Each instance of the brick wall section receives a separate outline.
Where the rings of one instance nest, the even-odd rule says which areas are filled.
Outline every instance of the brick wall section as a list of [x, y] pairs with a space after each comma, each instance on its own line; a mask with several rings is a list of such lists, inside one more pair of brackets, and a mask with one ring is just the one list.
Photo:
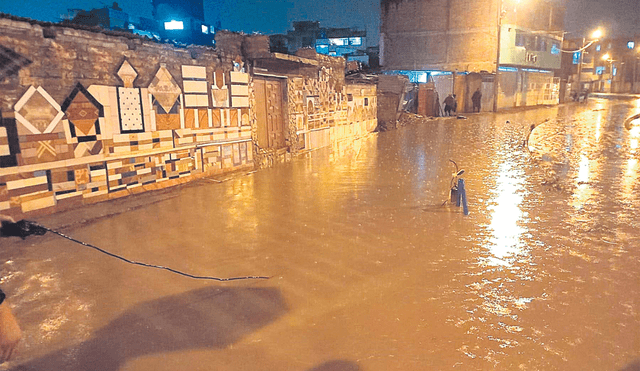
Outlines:
[[384, 40], [383, 53], [384, 69], [393, 70], [427, 70], [468, 71], [495, 70], [497, 23], [497, 0], [382, 0], [381, 5], [381, 33]]

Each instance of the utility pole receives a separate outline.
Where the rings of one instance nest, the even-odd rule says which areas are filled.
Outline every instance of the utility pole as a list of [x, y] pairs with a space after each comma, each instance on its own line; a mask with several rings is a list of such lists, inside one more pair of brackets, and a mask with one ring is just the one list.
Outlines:
[[582, 43], [582, 47], [580, 49], [580, 55], [578, 67], [577, 79], [578, 85], [578, 90], [575, 92], [579, 95], [582, 91], [581, 78], [582, 66], [583, 64], [585, 48], [586, 38], [583, 37]]
[[497, 0], [497, 40], [496, 65], [494, 82], [493, 87], [493, 94], [494, 98], [493, 105], [493, 112], [497, 112], [498, 108], [498, 95], [499, 91], [498, 87], [500, 62], [500, 48], [502, 11], [502, 5], [503, 0]]

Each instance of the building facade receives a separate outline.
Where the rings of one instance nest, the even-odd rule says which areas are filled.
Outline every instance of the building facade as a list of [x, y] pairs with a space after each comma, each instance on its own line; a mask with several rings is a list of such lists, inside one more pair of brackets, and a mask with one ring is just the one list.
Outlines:
[[564, 46], [566, 50], [576, 50], [576, 52], [567, 54], [563, 59], [562, 73], [568, 82], [568, 90], [576, 92], [587, 89], [593, 92], [614, 93], [640, 93], [640, 35], [623, 37], [607, 38], [594, 42], [583, 51], [578, 51], [583, 48], [584, 39], [572, 39], [566, 40]]
[[[483, 104], [483, 110], [490, 110], [497, 90], [497, 108], [504, 108], [557, 102], [557, 82], [554, 78], [554, 71], [560, 69], [561, 57], [563, 8], [555, 1], [527, 2], [521, 4], [508, 0], [381, 0], [381, 21], [380, 60], [383, 70], [408, 75], [413, 82], [434, 81], [440, 97], [455, 93], [466, 104], [474, 90], [480, 87], [484, 97], [491, 96], [490, 104]], [[482, 83], [471, 83], [459, 82], [458, 75], [480, 74]], [[497, 74], [498, 90], [492, 86]]]
[[357, 61], [369, 66], [369, 56], [366, 51], [366, 31], [359, 30], [351, 28], [328, 28], [320, 27], [320, 23], [316, 21], [299, 21], [293, 23], [293, 30], [288, 31], [286, 35], [271, 35], [271, 42], [273, 50], [295, 54], [299, 49], [308, 48], [314, 49], [317, 53], [326, 55], [343, 57], [348, 61]]

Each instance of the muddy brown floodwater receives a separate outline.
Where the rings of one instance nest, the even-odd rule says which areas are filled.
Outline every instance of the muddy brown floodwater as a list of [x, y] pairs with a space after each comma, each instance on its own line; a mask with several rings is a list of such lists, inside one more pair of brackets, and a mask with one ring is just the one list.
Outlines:
[[[640, 366], [640, 260], [639, 161], [640, 121], [625, 130], [623, 119], [640, 111], [640, 101], [594, 100], [585, 105], [570, 105], [498, 114], [469, 115], [467, 120], [441, 119], [370, 136], [350, 146], [316, 151], [286, 164], [220, 182], [206, 181], [170, 192], [157, 202], [63, 229], [66, 234], [138, 261], [164, 265], [197, 274], [218, 276], [269, 275], [270, 280], [221, 283], [188, 279], [166, 272], [132, 266], [51, 234], [22, 241], [2, 241], [2, 288], [7, 292], [25, 333], [17, 359], [4, 367], [25, 370], [300, 370], [304, 371], [355, 370], [638, 370]], [[470, 216], [454, 206], [440, 206], [447, 198], [453, 165], [448, 160], [453, 159], [465, 170]], [[531, 124], [536, 125], [526, 146], [525, 141]]]

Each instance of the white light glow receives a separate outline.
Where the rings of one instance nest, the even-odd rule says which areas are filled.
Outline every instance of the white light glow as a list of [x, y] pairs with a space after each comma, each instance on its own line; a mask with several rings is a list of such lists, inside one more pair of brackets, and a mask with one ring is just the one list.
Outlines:
[[184, 29], [183, 22], [181, 21], [172, 20], [168, 22], [165, 22], [164, 24], [165, 30], [182, 30]]

